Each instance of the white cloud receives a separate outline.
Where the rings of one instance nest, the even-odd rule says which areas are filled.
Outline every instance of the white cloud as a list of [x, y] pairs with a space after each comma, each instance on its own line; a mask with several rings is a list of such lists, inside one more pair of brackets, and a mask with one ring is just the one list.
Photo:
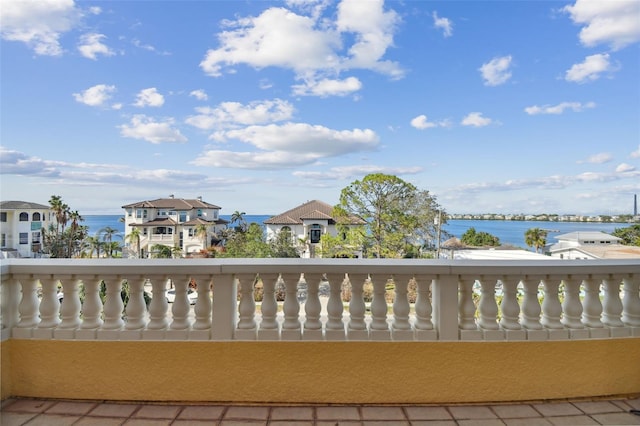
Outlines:
[[56, 56], [62, 55], [63, 51], [59, 41], [62, 35], [72, 30], [80, 20], [81, 12], [76, 8], [73, 0], [49, 0], [45, 1], [3, 1], [0, 10], [0, 36], [5, 40], [22, 42], [28, 45], [37, 55]]
[[309, 153], [296, 153], [279, 151], [267, 152], [239, 152], [215, 150], [210, 150], [205, 152], [191, 163], [200, 166], [223, 168], [253, 169], [274, 170], [312, 164], [320, 158], [317, 154]]
[[422, 130], [430, 128], [441, 127], [449, 127], [450, 125], [449, 120], [443, 120], [436, 122], [432, 122], [428, 121], [427, 115], [422, 114], [412, 119], [410, 123], [412, 127]]
[[[222, 23], [227, 29], [218, 34], [219, 48], [208, 50], [200, 65], [206, 74], [216, 77], [235, 65], [244, 64], [259, 69], [272, 66], [294, 70], [296, 79], [306, 81], [305, 85], [294, 86], [294, 91], [300, 94], [326, 96], [333, 94], [342, 95], [354, 91], [361, 84], [353, 78], [337, 79], [338, 73], [350, 69], [368, 69], [388, 75], [393, 78], [401, 78], [404, 73], [398, 64], [382, 59], [388, 48], [392, 45], [394, 32], [399, 19], [395, 11], [383, 11], [383, 2], [379, 0], [365, 1], [343, 0], [338, 6], [336, 21], [331, 21], [330, 15], [321, 16], [320, 11], [324, 11], [325, 3], [313, 9], [312, 15], [299, 15], [283, 7], [271, 7], [256, 17], [248, 17]], [[347, 40], [353, 40], [352, 45], [345, 45]]]
[[638, 149], [630, 153], [630, 156], [633, 158], [640, 158], [640, 145], [638, 145]]
[[562, 114], [565, 110], [569, 109], [575, 112], [579, 112], [585, 109], [589, 108], [593, 108], [597, 105], [593, 102], [589, 102], [584, 104], [579, 102], [564, 102], [553, 106], [552, 105], [534, 106], [526, 107], [525, 112], [530, 115], [549, 114]]
[[208, 96], [204, 90], [200, 89], [196, 90], [194, 90], [190, 92], [189, 96], [195, 97], [195, 98], [199, 100], [204, 101], [208, 100]]
[[101, 41], [107, 37], [102, 34], [92, 33], [88, 33], [80, 36], [80, 41], [78, 45], [78, 49], [84, 57], [95, 60], [97, 60], [97, 55], [100, 54], [106, 56], [112, 56], [116, 53]]
[[198, 114], [187, 118], [186, 122], [195, 127], [205, 130], [233, 127], [237, 125], [250, 125], [270, 123], [287, 120], [292, 117], [294, 110], [293, 106], [289, 102], [279, 99], [264, 101], [255, 101], [248, 104], [242, 104], [238, 102], [226, 102], [220, 103], [216, 108], [206, 107], [199, 107], [195, 109]]
[[362, 84], [358, 78], [354, 77], [349, 77], [343, 80], [333, 79], [323, 79], [319, 81], [309, 81], [304, 83], [304, 84], [292, 86], [294, 95], [303, 96], [308, 96], [310, 95], [322, 97], [333, 96], [345, 96], [362, 89]]
[[579, 35], [580, 40], [583, 45], [590, 47], [601, 44], [609, 44], [613, 50], [617, 50], [640, 40], [640, 26], [639, 22], [640, 10], [640, 2], [636, 0], [597, 1], [587, 0], [577, 0], [574, 5], [565, 6], [563, 10], [570, 14], [572, 20], [577, 24], [583, 25]]
[[484, 117], [481, 112], [470, 112], [460, 123], [465, 126], [482, 127], [486, 126], [492, 123], [492, 119]]
[[179, 130], [173, 128], [174, 120], [168, 119], [159, 122], [150, 117], [143, 115], [135, 115], [131, 120], [129, 125], [126, 124], [119, 126], [123, 137], [145, 140], [154, 144], [159, 144], [165, 142], [172, 142], [183, 143], [187, 141], [187, 138], [181, 134]]
[[357, 165], [353, 166], [332, 167], [330, 170], [324, 172], [308, 171], [296, 171], [292, 173], [295, 177], [307, 179], [320, 180], [336, 180], [356, 178], [364, 176], [373, 173], [381, 173], [393, 175], [399, 175], [416, 174], [422, 172], [423, 168], [418, 166], [410, 167], [395, 167], [371, 165]]
[[156, 88], [148, 88], [140, 91], [137, 96], [134, 105], [138, 107], [146, 107], [144, 106], [159, 107], [164, 104], [164, 97], [158, 92]]
[[90, 106], [104, 106], [108, 100], [113, 96], [110, 95], [116, 91], [116, 87], [112, 85], [99, 84], [91, 87], [79, 93], [74, 93], [73, 96], [76, 101]]
[[605, 53], [603, 54], [595, 54], [586, 57], [584, 63], [575, 64], [568, 70], [566, 71], [565, 80], [578, 83], [583, 83], [589, 81], [593, 81], [598, 79], [602, 73], [609, 71], [614, 71], [614, 70], [609, 61], [609, 54]]
[[453, 25], [451, 21], [447, 18], [442, 18], [438, 17], [437, 13], [435, 10], [432, 14], [434, 22], [434, 26], [443, 30], [444, 37], [451, 37], [453, 29]]
[[484, 80], [484, 85], [489, 86], [496, 86], [505, 83], [512, 75], [509, 69], [513, 58], [510, 56], [497, 57], [488, 62], [483, 64], [479, 69]]
[[598, 164], [602, 164], [613, 160], [613, 156], [609, 153], [597, 153], [599, 154], [594, 154], [590, 156], [585, 160], [580, 160], [577, 162], [578, 164], [585, 163]]
[[634, 171], [636, 168], [634, 166], [624, 163], [622, 163], [618, 165], [615, 170], [618, 173], [624, 173]]

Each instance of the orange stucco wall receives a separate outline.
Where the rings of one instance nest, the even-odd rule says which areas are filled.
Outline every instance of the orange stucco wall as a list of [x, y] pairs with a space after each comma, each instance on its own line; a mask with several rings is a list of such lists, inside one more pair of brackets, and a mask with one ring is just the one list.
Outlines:
[[528, 342], [258, 342], [82, 341], [10, 340], [2, 343], [2, 396], [114, 400], [311, 403], [446, 403], [536, 400], [640, 394], [640, 338]]

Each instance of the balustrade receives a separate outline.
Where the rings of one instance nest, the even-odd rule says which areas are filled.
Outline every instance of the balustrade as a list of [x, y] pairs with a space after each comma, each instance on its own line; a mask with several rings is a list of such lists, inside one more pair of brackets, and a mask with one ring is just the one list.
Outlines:
[[[21, 259], [5, 261], [2, 266], [2, 338], [56, 339], [157, 340], [452, 340], [539, 340], [640, 337], [640, 261], [609, 261], [547, 262], [511, 261], [484, 263], [480, 261], [452, 261], [284, 260], [190, 260], [68, 261]], [[195, 305], [189, 304], [188, 291], [191, 282], [196, 282], [198, 298]], [[257, 304], [254, 292], [256, 282], [262, 282], [263, 298]], [[175, 289], [175, 300], [169, 304], [164, 293], [171, 284]]]

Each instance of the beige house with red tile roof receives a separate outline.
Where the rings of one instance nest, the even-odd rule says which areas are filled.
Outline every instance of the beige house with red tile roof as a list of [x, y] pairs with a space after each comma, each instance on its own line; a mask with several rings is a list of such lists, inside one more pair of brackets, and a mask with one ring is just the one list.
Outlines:
[[[295, 243], [302, 244], [301, 250], [302, 254], [301, 257], [306, 258], [316, 257], [316, 249], [320, 242], [322, 235], [327, 234], [335, 236], [339, 233], [336, 226], [336, 221], [332, 216], [333, 206], [324, 202], [316, 200], [312, 200], [278, 215], [272, 217], [264, 222], [266, 226], [267, 240], [271, 240], [284, 230], [290, 233]], [[361, 226], [365, 224], [363, 220], [354, 216], [350, 222], [349, 226]]]
[[[201, 196], [196, 199], [184, 199], [171, 197], [147, 201], [142, 201], [122, 206], [125, 211], [125, 241], [127, 245], [123, 253], [128, 252], [131, 256], [136, 256], [135, 242], [130, 240], [129, 236], [134, 228], [140, 228], [140, 247], [141, 257], [150, 257], [150, 249], [155, 245], [162, 245], [172, 248], [177, 247], [182, 251], [182, 255], [188, 255], [220, 243], [218, 236], [220, 231], [226, 228], [228, 221], [219, 218], [220, 207], [203, 201]], [[204, 239], [196, 233], [199, 225], [205, 225], [208, 229], [208, 236]]]

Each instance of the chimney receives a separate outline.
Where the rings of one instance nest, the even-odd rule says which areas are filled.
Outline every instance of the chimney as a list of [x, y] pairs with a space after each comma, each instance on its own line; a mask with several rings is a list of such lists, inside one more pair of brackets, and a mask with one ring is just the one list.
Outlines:
[[170, 194], [169, 197], [169, 198], [174, 199], [174, 194]]
[[197, 199], [198, 201], [202, 201], [202, 196], [198, 196]]

